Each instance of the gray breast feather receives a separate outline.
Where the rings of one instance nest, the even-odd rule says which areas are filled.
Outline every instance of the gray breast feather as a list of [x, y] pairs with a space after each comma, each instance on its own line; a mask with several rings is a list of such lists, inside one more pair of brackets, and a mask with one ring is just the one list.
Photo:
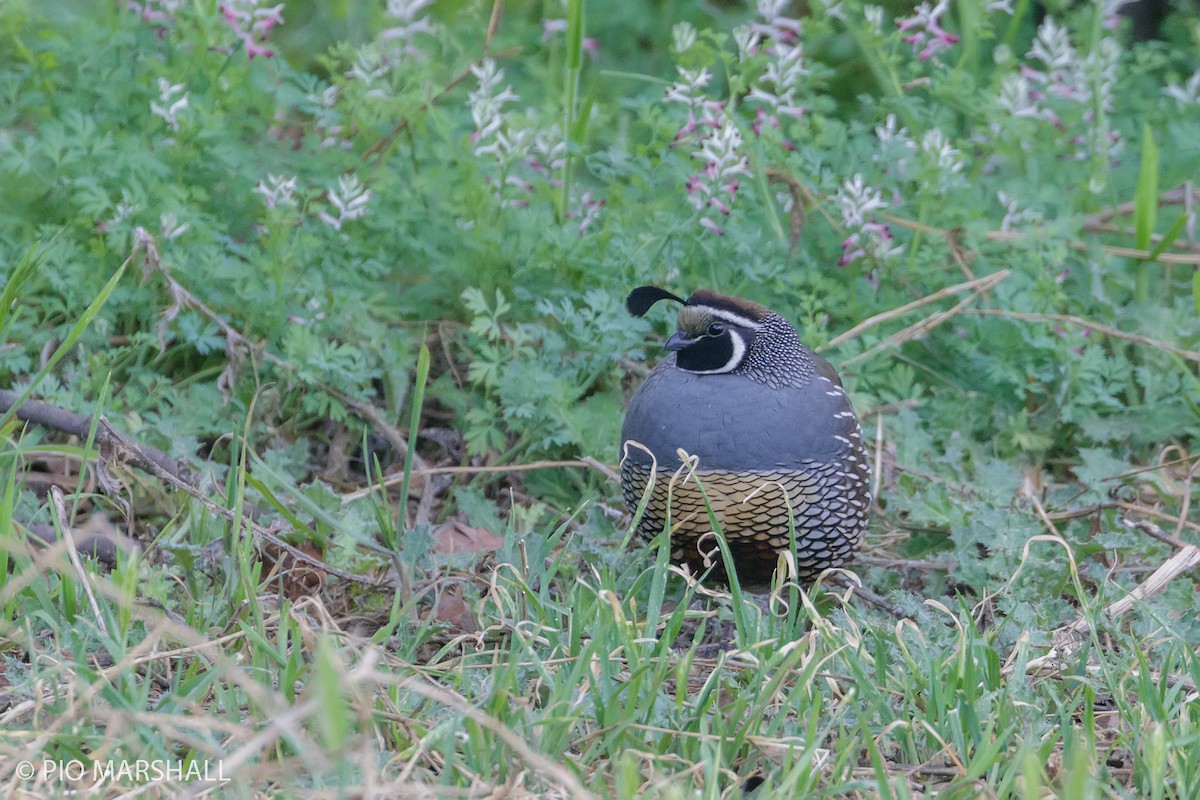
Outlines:
[[[668, 361], [661, 363], [634, 395], [623, 426], [622, 443], [632, 439], [652, 450], [661, 468], [674, 469], [680, 464], [675, 452], [680, 448], [700, 458], [700, 468], [737, 471], [798, 468], [806, 462], [824, 463], [841, 460], [852, 449], [848, 441], [858, 425], [854, 416], [838, 414], [851, 408], [841, 386], [822, 378], [819, 372], [803, 387], [773, 388], [734, 374], [698, 375], [676, 368]], [[632, 446], [627, 455], [636, 463], [649, 463], [649, 456]]]

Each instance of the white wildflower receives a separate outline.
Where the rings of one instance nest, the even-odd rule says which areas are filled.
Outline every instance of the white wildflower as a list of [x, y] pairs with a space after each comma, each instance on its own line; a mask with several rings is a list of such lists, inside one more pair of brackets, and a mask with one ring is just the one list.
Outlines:
[[1039, 27], [1036, 37], [1028, 53], [1028, 58], [1038, 60], [1053, 70], [1068, 70], [1074, 67], [1078, 59], [1076, 51], [1071, 43], [1067, 29], [1059, 25], [1052, 16], [1047, 16]]
[[843, 242], [843, 254], [839, 260], [839, 266], [844, 267], [866, 256], [877, 263], [886, 262], [903, 251], [903, 247], [894, 244], [894, 237], [888, 225], [879, 223], [873, 219], [864, 223], [859, 230], [849, 235]]
[[875, 127], [876, 138], [886, 147], [895, 143], [909, 150], [916, 150], [915, 144], [909, 135], [907, 128], [899, 125], [895, 114], [888, 114], [884, 125]]
[[962, 155], [957, 149], [953, 148], [943, 133], [938, 128], [933, 128], [925, 133], [922, 137], [920, 145], [921, 149], [942, 172], [948, 174], [955, 174], [960, 172], [964, 166]]
[[1197, 70], [1182, 86], [1173, 82], [1163, 89], [1163, 93], [1177, 102], [1180, 106], [1195, 105], [1200, 104], [1200, 70]]
[[1009, 232], [1022, 223], [1036, 223], [1042, 220], [1041, 215], [1034, 211], [1020, 208], [1018, 200], [1009, 196], [1003, 191], [998, 191], [997, 196], [999, 201], [1006, 211], [1000, 226], [1001, 232]]
[[351, 146], [350, 141], [343, 136], [342, 113], [336, 108], [340, 95], [340, 87], [331, 85], [322, 90], [308, 93], [305, 98], [310, 105], [309, 112], [315, 117], [314, 128], [321, 136], [320, 147], [324, 149], [335, 147], [347, 149]]
[[425, 15], [434, 0], [387, 0], [386, 13], [397, 21], [395, 25], [382, 31], [379, 35], [380, 41], [389, 42], [401, 54], [412, 56], [419, 55], [420, 51], [415, 47], [415, 40], [418, 34], [431, 34], [435, 32], [434, 26]]
[[1119, 22], [1119, 13], [1124, 6], [1129, 5], [1136, 0], [1101, 0], [1100, 5], [1100, 11], [1102, 23], [1105, 28], [1112, 30], [1118, 26]]
[[185, 84], [171, 84], [169, 80], [160, 77], [158, 81], [159, 93], [159, 100], [150, 102], [151, 112], [164, 120], [171, 131], [177, 131], [179, 127], [179, 114], [189, 105], [189, 97], [185, 90]]
[[1041, 119], [1054, 123], [1059, 120], [1051, 110], [1040, 105], [1036, 99], [1040, 93], [1034, 90], [1030, 82], [1023, 74], [1011, 73], [1003, 77], [996, 104], [1011, 117]]
[[699, 221], [701, 225], [717, 235], [723, 235], [723, 231], [718, 223], [708, 215], [708, 211], [715, 211], [722, 216], [729, 216], [740, 185], [739, 177], [750, 175], [748, 158], [741, 153], [742, 136], [736, 124], [727, 117], [721, 126], [715, 129], [701, 141], [699, 149], [692, 154], [702, 165], [702, 171], [688, 179], [686, 186], [688, 199], [696, 209], [706, 211], [706, 215]]
[[344, 75], [348, 78], [359, 81], [366, 87], [365, 95], [369, 97], [384, 99], [390, 96], [390, 87], [386, 84], [386, 79], [390, 71], [389, 65], [385, 63], [380, 53], [372, 47], [366, 47], [361, 50], [351, 67]]
[[162, 238], [169, 241], [177, 238], [182, 235], [190, 229], [190, 223], [186, 223], [180, 224], [177, 217], [174, 213], [165, 212], [160, 215], [160, 230]]
[[711, 128], [719, 125], [715, 113], [721, 109], [722, 105], [708, 97], [703, 91], [711, 79], [711, 74], [706, 67], [699, 70], [689, 70], [679, 67], [680, 80], [670, 86], [665, 95], [665, 101], [683, 104], [688, 108], [686, 121], [675, 134], [676, 141], [687, 138], [696, 133], [699, 125]]
[[317, 215], [323, 222], [340, 231], [345, 222], [365, 216], [368, 204], [372, 195], [371, 191], [363, 186], [356, 175], [348, 173], [339, 177], [337, 188], [330, 188], [327, 193], [328, 200], [338, 212], [338, 216], [334, 217], [323, 210]]
[[883, 32], [884, 9], [880, 6], [872, 5], [864, 5], [863, 10], [864, 18], [868, 26], [876, 36], [881, 36]]
[[851, 179], [845, 180], [834, 196], [834, 200], [840, 207], [844, 224], [849, 228], [859, 228], [865, 223], [868, 213], [888, 207], [883, 200], [881, 191], [866, 185], [861, 174], [855, 174]]
[[843, 0], [826, 1], [824, 5], [825, 14], [828, 18], [837, 19], [844, 22], [846, 19]]
[[475, 127], [472, 137], [475, 155], [493, 154], [503, 163], [513, 154], [519, 155], [523, 152], [519, 135], [514, 135], [506, 131], [507, 116], [505, 106], [519, 99], [509, 85], [499, 89], [504, 77], [504, 71], [497, 67], [493, 59], [485, 57], [480, 64], [471, 66], [471, 71], [478, 80], [478, 87], [467, 97]]
[[578, 230], [579, 235], [583, 236], [599, 216], [605, 204], [605, 200], [593, 198], [591, 190], [586, 190], [573, 204], [573, 208], [566, 214], [567, 218], [579, 219]]
[[757, 54], [759, 46], [761, 42], [761, 35], [755, 31], [749, 26], [743, 25], [733, 28], [732, 33], [738, 52], [739, 61], [743, 61], [750, 56]]
[[908, 33], [901, 40], [912, 46], [914, 50], [918, 50], [918, 60], [923, 61], [931, 59], [938, 53], [958, 43], [959, 37], [946, 31], [941, 25], [940, 18], [948, 9], [949, 0], [939, 0], [938, 4], [932, 6], [927, 2], [922, 3], [914, 9], [914, 15], [908, 18], [897, 20], [896, 24], [900, 31]]
[[[803, 108], [799, 103], [796, 94], [803, 78], [809, 74], [803, 63], [803, 52], [801, 43], [789, 44], [773, 41], [768, 50], [771, 57], [762, 76], [750, 88], [748, 99], [764, 104], [771, 110], [766, 121], [777, 127], [779, 123], [774, 114], [798, 117], [803, 114]], [[761, 132], [762, 119], [755, 122], [756, 132]]]
[[672, 28], [672, 51], [675, 55], [679, 55], [689, 50], [695, 43], [697, 39], [697, 32], [694, 26], [685, 21], [677, 24]]
[[110, 219], [106, 220], [107, 227], [111, 229], [118, 227], [132, 218], [135, 213], [140, 210], [140, 205], [130, 201], [127, 196], [123, 192], [123, 199], [116, 204], [113, 215]]
[[272, 174], [268, 174], [267, 178], [259, 182], [251, 191], [261, 195], [265, 206], [270, 209], [285, 205], [295, 205], [296, 202], [294, 196], [298, 180], [294, 177], [289, 178], [276, 176]]
[[676, 102], [691, 106], [697, 105], [704, 97], [703, 90], [712, 78], [711, 74], [706, 67], [699, 70], [688, 70], [681, 67], [677, 69], [681, 78], [668, 88], [665, 99], [670, 102]]
[[750, 24], [750, 29], [767, 39], [778, 41], [789, 42], [798, 39], [801, 33], [802, 25], [800, 20], [786, 16], [785, 12], [791, 4], [791, 0], [757, 0], [756, 9], [761, 21]]

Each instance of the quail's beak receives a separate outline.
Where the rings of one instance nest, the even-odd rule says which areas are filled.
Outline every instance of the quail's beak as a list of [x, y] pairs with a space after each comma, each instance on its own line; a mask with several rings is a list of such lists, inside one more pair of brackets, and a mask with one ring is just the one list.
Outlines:
[[682, 350], [695, 343], [696, 338], [689, 338], [679, 331], [675, 331], [663, 346], [666, 351], [674, 352]]

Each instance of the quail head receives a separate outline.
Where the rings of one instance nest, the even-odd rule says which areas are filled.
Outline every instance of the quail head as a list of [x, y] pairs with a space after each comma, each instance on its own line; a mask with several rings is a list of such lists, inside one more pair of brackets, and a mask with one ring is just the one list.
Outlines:
[[[824, 569], [844, 564], [860, 545], [870, 506], [870, 469], [859, 422], [837, 374], [829, 363], [801, 343], [794, 327], [778, 314], [754, 302], [699, 290], [685, 300], [659, 287], [643, 286], [631, 291], [626, 304], [630, 314], [641, 318], [659, 299], [680, 303], [676, 330], [664, 345], [668, 353], [634, 395], [623, 424], [621, 474], [624, 502], [634, 512], [653, 477], [653, 487], [637, 532], [646, 541], [661, 533], [669, 518], [671, 558], [699, 572], [715, 562], [714, 577], [728, 580], [713, 534], [705, 497], [728, 543], [739, 582], [754, 587], [770, 582], [780, 553], [791, 552], [793, 531], [798, 579], [809, 582]], [[681, 469], [680, 451], [697, 459], [693, 470]]]

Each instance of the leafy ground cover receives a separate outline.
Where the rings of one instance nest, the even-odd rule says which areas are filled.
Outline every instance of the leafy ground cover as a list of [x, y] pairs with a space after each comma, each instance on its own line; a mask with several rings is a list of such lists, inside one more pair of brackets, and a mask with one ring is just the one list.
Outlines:
[[[1195, 233], [1200, 167], [1200, 10], [1177, 2], [1155, 40], [1134, 42], [1120, 2], [734, 3], [388, 1], [379, 5], [148, 0], [121, 5], [11, 0], [1, 5], [0, 206], [0, 374], [0, 781], [9, 796], [226, 796], [1186, 798], [1200, 797], [1200, 713], [1194, 498], [1200, 416], [1200, 250]], [[785, 314], [841, 372], [873, 442], [877, 508], [854, 573], [802, 588], [783, 580], [768, 599], [696, 585], [668, 568], [664, 548], [634, 546], [612, 477], [623, 400], [656, 357], [667, 319], [631, 320], [620, 307], [627, 290], [644, 283], [749, 296]], [[208, 769], [228, 782], [91, 770], [140, 760]]]

